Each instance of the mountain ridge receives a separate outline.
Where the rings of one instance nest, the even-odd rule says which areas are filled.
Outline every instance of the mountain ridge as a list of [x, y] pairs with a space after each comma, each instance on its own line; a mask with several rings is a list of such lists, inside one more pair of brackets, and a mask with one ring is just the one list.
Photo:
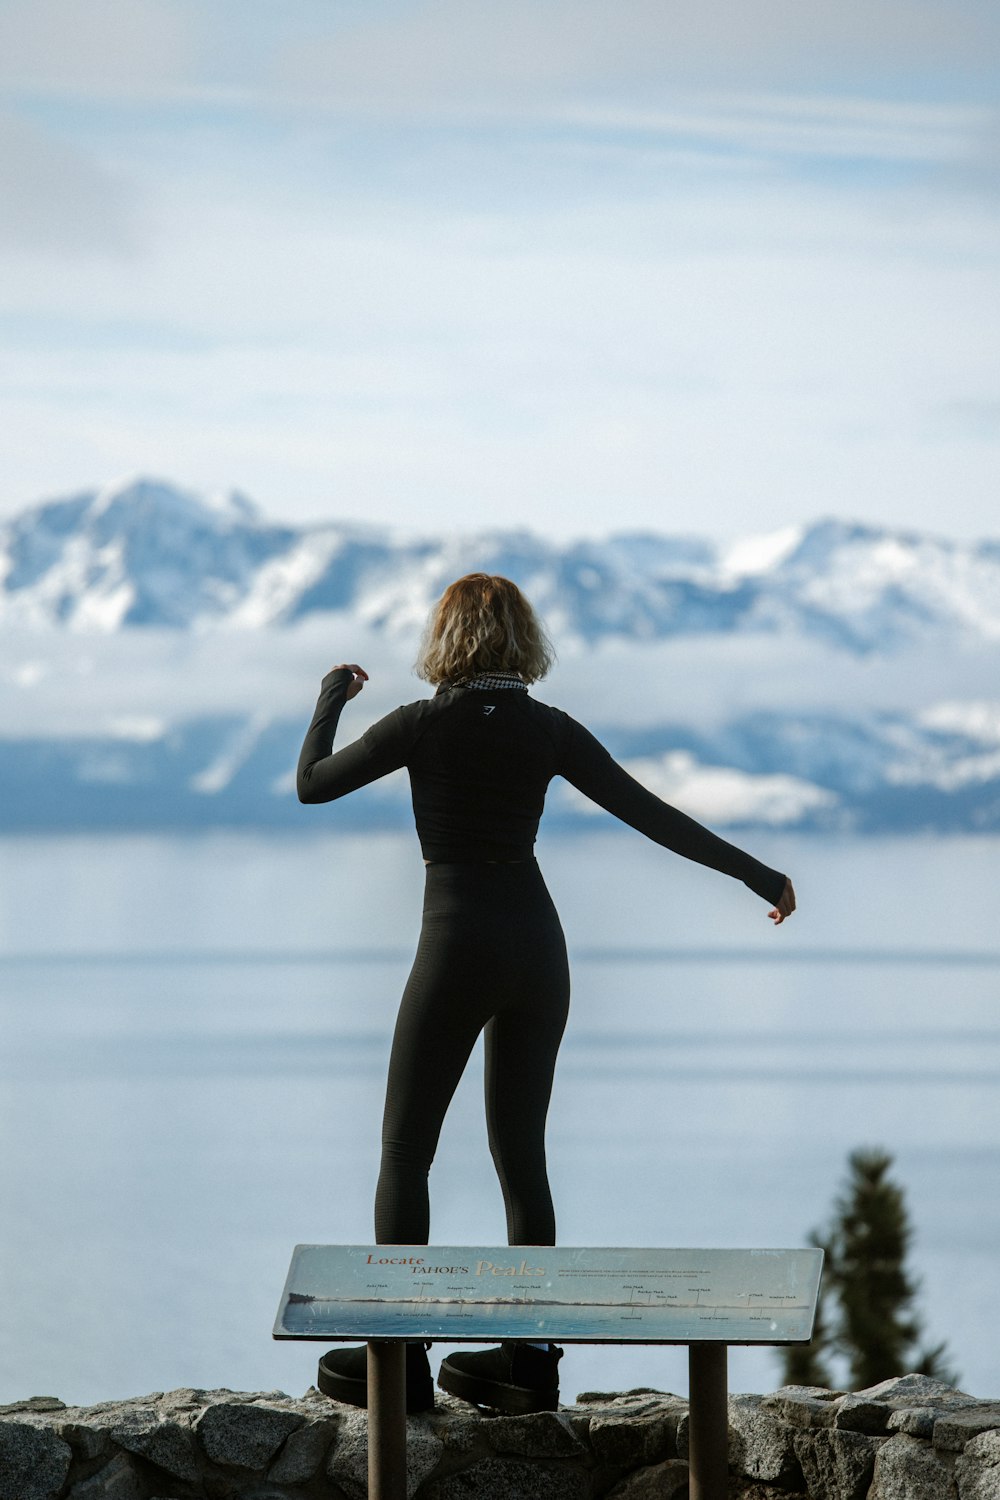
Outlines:
[[681, 635], [742, 633], [810, 636], [853, 654], [883, 653], [923, 636], [958, 635], [991, 641], [1000, 639], [1000, 539], [968, 543], [826, 517], [811, 524], [722, 546], [696, 536], [640, 531], [558, 543], [527, 530], [495, 528], [440, 537], [338, 519], [302, 525], [269, 521], [255, 504], [237, 492], [206, 497], [163, 480], [141, 477], [39, 503], [0, 524], [0, 625], [105, 632], [143, 627], [263, 629], [291, 625], [315, 613], [350, 612], [375, 629], [397, 634], [419, 630], [434, 599], [454, 576], [473, 570], [505, 573], [524, 587], [554, 632], [586, 642], [612, 637], [646, 642]]

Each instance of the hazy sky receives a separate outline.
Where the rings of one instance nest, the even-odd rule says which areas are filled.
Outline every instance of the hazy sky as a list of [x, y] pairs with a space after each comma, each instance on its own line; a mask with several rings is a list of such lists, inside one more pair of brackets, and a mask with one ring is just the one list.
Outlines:
[[522, 523], [558, 535], [650, 526], [730, 536], [834, 514], [963, 535], [1000, 534], [996, 485], [1000, 441], [1000, 132], [997, 112], [1000, 9], [995, 0], [231, 0], [0, 0], [0, 511], [142, 470], [198, 488], [242, 487], [275, 516], [364, 518], [423, 529]]

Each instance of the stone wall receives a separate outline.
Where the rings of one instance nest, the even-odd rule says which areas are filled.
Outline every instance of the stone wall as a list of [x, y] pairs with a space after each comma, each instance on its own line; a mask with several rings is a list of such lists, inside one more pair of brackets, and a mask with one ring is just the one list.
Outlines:
[[[313, 1389], [299, 1400], [278, 1392], [250, 1394], [186, 1389], [80, 1409], [43, 1397], [0, 1407], [0, 1500], [364, 1500], [367, 1488], [366, 1414], [331, 1402]], [[1000, 1500], [1000, 1403], [977, 1400], [927, 1377], [910, 1375], [853, 1395], [791, 1386], [767, 1396], [734, 1395], [729, 1406], [731, 1500]], [[638, 1389], [624, 1394], [586, 1393], [558, 1412], [524, 1417], [490, 1416], [440, 1393], [436, 1411], [408, 1420], [409, 1500], [675, 1500], [687, 1496], [687, 1402], [669, 1394]]]

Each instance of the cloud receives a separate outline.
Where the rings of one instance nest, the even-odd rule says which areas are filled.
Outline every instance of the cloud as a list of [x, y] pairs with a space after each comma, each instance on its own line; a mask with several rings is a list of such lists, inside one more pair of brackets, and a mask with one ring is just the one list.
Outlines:
[[98, 253], [116, 255], [135, 253], [140, 241], [137, 194], [127, 181], [111, 173], [84, 149], [12, 114], [0, 114], [0, 202], [4, 203], [0, 223], [0, 249], [61, 254]]
[[611, 100], [625, 91], [656, 99], [665, 85], [805, 88], [850, 82], [867, 93], [891, 80], [949, 74], [960, 83], [991, 78], [1000, 46], [1000, 9], [979, 0], [774, 0], [503, 0], [417, 0], [351, 5], [299, 0], [293, 5], [246, 6], [245, 0], [215, 0], [211, 8], [186, 0], [6, 0], [0, 8], [0, 85], [27, 92], [144, 97], [230, 97], [264, 100], [271, 88], [292, 103], [305, 95], [326, 106], [378, 111], [528, 109], [586, 95]]
[[196, 24], [186, 6], [159, 0], [6, 0], [0, 10], [0, 85], [16, 91], [85, 95], [124, 94], [137, 96], [163, 85], [191, 77], [196, 58]]
[[[471, 509], [567, 534], [622, 524], [698, 525], [724, 535], [846, 509], [904, 523], [935, 512], [947, 494], [951, 530], [988, 531], [996, 501], [992, 455], [950, 415], [929, 424], [926, 414], [950, 402], [971, 403], [978, 419], [995, 399], [994, 226], [948, 212], [914, 221], [800, 184], [729, 193], [667, 194], [616, 204], [597, 191], [592, 203], [477, 215], [414, 200], [392, 218], [368, 205], [288, 212], [265, 178], [252, 204], [227, 202], [223, 180], [189, 177], [158, 205], [170, 239], [132, 268], [97, 260], [56, 279], [40, 264], [21, 268], [19, 344], [9, 335], [0, 351], [0, 460], [11, 500], [152, 467], [198, 485], [237, 484], [298, 515], [334, 512], [440, 525]], [[31, 309], [44, 309], [41, 337], [31, 343]]]
[[327, 616], [309, 619], [289, 629], [259, 633], [249, 651], [243, 631], [219, 631], [196, 635], [152, 629], [95, 637], [60, 631], [7, 631], [0, 669], [0, 716], [4, 737], [111, 735], [118, 739], [151, 740], [164, 720], [245, 713], [248, 705], [262, 706], [267, 717], [300, 716], [308, 710], [322, 674], [329, 669], [338, 638], [349, 639], [359, 661], [378, 664], [377, 679], [366, 687], [363, 706], [369, 723], [419, 691], [411, 669], [415, 641], [395, 642], [351, 617]]
[[665, 84], [815, 87], [819, 82], [899, 79], [933, 70], [957, 70], [970, 77], [989, 77], [1000, 46], [1000, 10], [968, 0], [882, 0], [875, 6], [868, 0], [704, 0], [670, 4], [654, 0], [509, 0], [504, 5], [478, 0], [430, 0], [403, 13], [375, 14], [357, 26], [291, 45], [278, 54], [277, 74], [285, 84], [303, 88], [331, 105], [445, 112], [454, 107], [525, 107], [593, 91], [612, 98], [623, 88], [655, 92]]
[[965, 160], [980, 144], [994, 116], [984, 106], [886, 101], [877, 99], [772, 94], [691, 95], [676, 98], [671, 108], [646, 108], [623, 105], [568, 105], [556, 111], [556, 117], [585, 135], [600, 133], [632, 151], [642, 143], [685, 149], [692, 154], [712, 154], [734, 166], [739, 158], [754, 158], [760, 161], [792, 158], [820, 163], [834, 159], [869, 162], [934, 164]]
[[935, 174], [935, 181], [941, 186], [953, 190], [996, 198], [1000, 191], [1000, 110], [994, 109], [985, 113], [971, 133], [966, 149], [957, 160], [945, 162]]

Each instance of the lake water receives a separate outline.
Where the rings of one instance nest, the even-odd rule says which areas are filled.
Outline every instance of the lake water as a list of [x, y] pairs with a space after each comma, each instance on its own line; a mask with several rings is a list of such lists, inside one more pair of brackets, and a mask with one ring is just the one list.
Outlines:
[[[293, 1244], [368, 1241], [387, 1046], [419, 921], [422, 873], [413, 836], [337, 837], [311, 831], [303, 837], [0, 839], [0, 1403], [37, 1392], [80, 1403], [183, 1385], [303, 1391], [314, 1379], [316, 1344], [274, 1344], [269, 1336]], [[549, 1156], [563, 1244], [794, 1246], [827, 1218], [851, 1148], [878, 1144], [892, 1151], [915, 1231], [911, 1257], [929, 1342], [945, 1339], [966, 1390], [1000, 1396], [995, 1294], [1000, 1275], [1000, 946], [996, 923], [1000, 840], [833, 840], [747, 835], [747, 847], [795, 876], [802, 910], [778, 932], [746, 889], [618, 832], [543, 842], [538, 855], [563, 917], [573, 960], [574, 1004], [550, 1113]], [[504, 1242], [503, 1212], [485, 1141], [476, 1059], [450, 1112], [432, 1179], [433, 1239], [443, 1244]], [[562, 1365], [564, 1398], [586, 1387], [686, 1389], [686, 1354], [678, 1349], [568, 1349]], [[773, 1389], [780, 1361], [769, 1351], [731, 1350], [731, 1389]]]

